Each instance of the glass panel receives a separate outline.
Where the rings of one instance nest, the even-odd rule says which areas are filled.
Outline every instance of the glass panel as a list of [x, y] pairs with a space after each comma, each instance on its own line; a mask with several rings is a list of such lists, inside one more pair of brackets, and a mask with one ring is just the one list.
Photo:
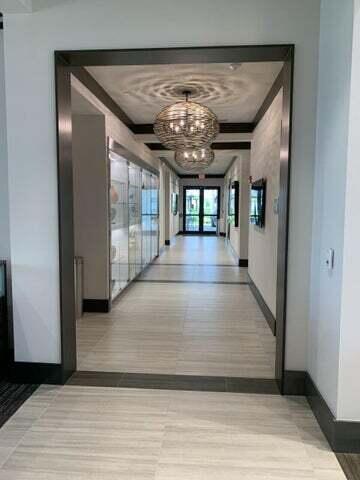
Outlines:
[[151, 259], [154, 259], [158, 254], [158, 211], [159, 207], [158, 180], [156, 176], [152, 175], [151, 178]]
[[149, 264], [151, 260], [151, 176], [148, 172], [144, 171], [142, 173], [142, 264], [145, 265]]
[[110, 151], [110, 205], [111, 239], [111, 292], [112, 298], [115, 298], [120, 292], [129, 282], [129, 266], [128, 243], [128, 167], [126, 159]]
[[217, 217], [216, 215], [208, 216], [204, 215], [203, 220], [203, 231], [206, 232], [217, 232]]
[[186, 192], [186, 206], [185, 204], [186, 209], [185, 214], [188, 215], [199, 215], [200, 213], [200, 189], [187, 189]]
[[130, 163], [129, 168], [129, 277], [131, 281], [141, 270], [141, 215], [140, 211], [141, 193], [141, 169]]
[[186, 219], [185, 226], [186, 231], [190, 231], [197, 232], [199, 231], [199, 216], [194, 215], [192, 216], [186, 215]]
[[204, 191], [204, 215], [217, 215], [218, 209], [218, 190], [216, 189], [209, 189], [205, 188]]

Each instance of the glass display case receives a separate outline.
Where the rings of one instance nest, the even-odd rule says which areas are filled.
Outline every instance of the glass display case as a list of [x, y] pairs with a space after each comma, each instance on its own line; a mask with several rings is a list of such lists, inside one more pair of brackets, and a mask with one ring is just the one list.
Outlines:
[[151, 261], [158, 255], [159, 251], [159, 188], [158, 179], [155, 175], [151, 175], [151, 183], [150, 204], [151, 216]]
[[129, 167], [129, 279], [132, 280], [135, 276], [139, 274], [142, 268], [142, 261], [141, 257], [142, 253], [141, 248], [142, 243], [141, 228], [141, 213], [140, 209], [141, 205], [141, 169], [130, 162]]
[[149, 264], [151, 260], [151, 174], [143, 169], [142, 174], [142, 237], [142, 265], [145, 266]]
[[142, 168], [132, 161], [128, 161], [124, 156], [119, 154], [123, 151], [119, 149], [113, 150], [109, 145], [109, 180], [110, 242], [111, 300], [115, 299], [128, 284], [158, 255], [159, 247], [159, 182], [157, 176]]
[[111, 291], [111, 296], [113, 300], [129, 282], [129, 209], [128, 194], [129, 172], [127, 160], [111, 151], [109, 152], [110, 164], [110, 223], [111, 227], [110, 234]]

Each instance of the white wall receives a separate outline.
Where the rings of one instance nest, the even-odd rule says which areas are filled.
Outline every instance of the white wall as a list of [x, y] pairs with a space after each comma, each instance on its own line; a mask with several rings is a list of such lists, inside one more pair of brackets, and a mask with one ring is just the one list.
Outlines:
[[[340, 9], [338, 0], [322, 0], [321, 20], [318, 109], [315, 182], [314, 183], [314, 213], [310, 319], [309, 324], [308, 371], [334, 414], [337, 412], [337, 401], [341, 302], [343, 250], [344, 209], [346, 182], [346, 169], [351, 61], [352, 27], [352, 0], [342, 1]], [[328, 248], [335, 249], [335, 269], [329, 273], [325, 263]]]
[[75, 255], [83, 257], [84, 263], [83, 267], [84, 281], [83, 289], [84, 299], [109, 299], [109, 249], [108, 198], [108, 164], [106, 154], [105, 116], [101, 115], [73, 115], [72, 121], [73, 135], [72, 147], [73, 155], [74, 210], [74, 235]]
[[6, 129], [5, 89], [4, 51], [3, 44], [3, 31], [0, 29], [0, 259], [10, 259], [10, 243], [9, 220], [9, 209], [8, 186], [7, 146]]
[[345, 214], [344, 249], [342, 279], [343, 284], [342, 293], [342, 302], [340, 328], [340, 344], [337, 416], [340, 420], [360, 421], [360, 384], [359, 380], [360, 364], [360, 325], [359, 320], [360, 264], [360, 226], [359, 203], [360, 181], [360, 137], [359, 133], [360, 117], [360, 0], [355, 0], [355, 12], [353, 30], [352, 69], [351, 78], [350, 103], [347, 172]]
[[187, 46], [292, 43], [296, 44], [293, 153], [291, 187], [288, 295], [287, 353], [286, 367], [296, 369], [304, 369], [306, 365], [306, 321], [308, 312], [310, 247], [312, 218], [312, 195], [319, 16], [319, 0], [228, 0], [225, 5], [214, 0], [183, 1], [159, 0], [150, 4], [147, 0], [108, 0], [104, 2], [92, 0], [77, 0], [52, 6], [32, 14], [5, 16], [5, 56], [6, 64], [10, 202], [16, 346], [16, 360], [58, 362], [60, 357], [58, 225], [57, 220], [57, 182], [53, 53], [55, 49], [136, 48]]
[[226, 175], [224, 181], [223, 207], [224, 225], [223, 231], [227, 234], [227, 216], [229, 189], [229, 184], [235, 181], [239, 181], [239, 226], [237, 227], [230, 225], [230, 237], [229, 241], [230, 245], [238, 259], [244, 260], [248, 259], [249, 211], [249, 186], [250, 164], [250, 151], [243, 151], [233, 163]]
[[250, 172], [253, 182], [265, 178], [266, 182], [265, 226], [261, 228], [255, 225], [249, 225], [249, 264], [248, 268], [249, 274], [275, 318], [276, 316], [277, 270], [278, 219], [278, 215], [274, 211], [274, 201], [279, 198], [280, 180], [280, 150], [283, 103], [283, 90], [281, 89], [254, 131], [251, 150]]

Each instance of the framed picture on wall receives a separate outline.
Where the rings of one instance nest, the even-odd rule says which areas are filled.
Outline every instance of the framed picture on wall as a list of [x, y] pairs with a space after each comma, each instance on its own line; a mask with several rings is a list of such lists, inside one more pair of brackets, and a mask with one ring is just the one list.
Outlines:
[[230, 183], [229, 187], [228, 210], [228, 220], [229, 224], [235, 227], [239, 226], [239, 181], [234, 181]]
[[176, 193], [172, 193], [171, 198], [171, 210], [173, 215], [176, 216], [178, 213], [178, 194]]

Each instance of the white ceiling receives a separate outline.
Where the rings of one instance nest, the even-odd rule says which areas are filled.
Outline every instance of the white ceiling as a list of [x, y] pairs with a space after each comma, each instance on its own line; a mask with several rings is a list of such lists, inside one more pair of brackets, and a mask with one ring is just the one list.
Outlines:
[[240, 156], [245, 152], [242, 150], [214, 150], [215, 156], [214, 161], [209, 168], [204, 170], [200, 172], [193, 172], [182, 169], [175, 163], [174, 158], [174, 152], [170, 151], [162, 151], [154, 152], [160, 159], [165, 158], [170, 165], [180, 174], [193, 174], [202, 173], [216, 175], [223, 175], [231, 163], [235, 156]]
[[244, 63], [236, 66], [233, 71], [228, 63], [218, 64], [197, 64], [124, 66], [86, 67], [89, 72], [126, 113], [134, 123], [153, 123], [156, 115], [164, 107], [182, 98], [181, 92], [185, 89], [189, 89], [193, 91], [192, 99], [211, 108], [218, 117], [220, 122], [248, 122], [252, 121], [280, 71], [282, 67], [282, 62], [259, 62], [257, 63]]

